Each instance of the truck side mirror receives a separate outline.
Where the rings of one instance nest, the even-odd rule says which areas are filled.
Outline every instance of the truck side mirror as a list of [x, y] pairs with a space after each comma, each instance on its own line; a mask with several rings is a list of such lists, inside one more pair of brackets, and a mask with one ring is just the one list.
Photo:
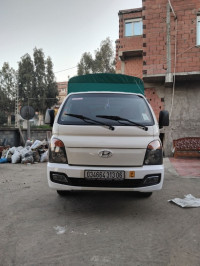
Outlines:
[[45, 114], [45, 124], [49, 124], [52, 128], [54, 122], [55, 116], [55, 111], [52, 109], [47, 109], [46, 113]]
[[169, 126], [169, 112], [165, 110], [161, 110], [163, 111], [160, 111], [159, 118], [159, 128], [163, 128], [163, 126]]

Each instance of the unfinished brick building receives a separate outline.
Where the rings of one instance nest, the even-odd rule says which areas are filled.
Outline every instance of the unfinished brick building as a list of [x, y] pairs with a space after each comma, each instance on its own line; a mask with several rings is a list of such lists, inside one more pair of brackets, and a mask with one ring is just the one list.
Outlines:
[[[125, 73], [128, 75], [133, 75], [142, 78], [143, 62], [142, 54], [143, 50], [142, 25], [142, 8], [134, 9], [119, 11], [119, 38], [116, 42], [116, 58], [117, 56], [116, 71], [118, 73]], [[135, 22], [137, 29], [133, 32], [134, 29], [132, 21], [136, 21]]]
[[139, 9], [123, 10], [119, 12], [119, 38], [116, 42], [116, 72], [135, 76], [143, 78], [146, 96], [149, 100], [155, 112], [157, 117], [161, 109], [167, 109], [170, 113], [170, 127], [163, 129], [162, 133], [165, 138], [165, 149], [166, 155], [171, 155], [173, 139], [191, 136], [200, 136], [200, 106], [199, 102], [200, 96], [200, 0], [192, 0], [188, 1], [184, 0], [143, 0], [143, 7]]
[[60, 106], [67, 94], [68, 82], [66, 81], [62, 81], [64, 82], [57, 82], [58, 91], [59, 93], [58, 98], [59, 96], [59, 101], [58, 103]]

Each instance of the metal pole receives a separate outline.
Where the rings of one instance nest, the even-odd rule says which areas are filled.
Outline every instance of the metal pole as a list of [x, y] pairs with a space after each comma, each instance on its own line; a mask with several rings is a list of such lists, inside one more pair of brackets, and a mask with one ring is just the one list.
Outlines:
[[170, 31], [170, 6], [168, 2], [167, 5], [167, 17], [166, 21], [167, 25], [167, 52], [166, 57], [167, 55], [167, 71], [166, 75], [165, 82], [171, 82], [170, 76], [171, 74], [171, 48]]
[[19, 117], [19, 91], [18, 86], [15, 81], [15, 94], [16, 92], [15, 97], [15, 128], [19, 128], [19, 119], [18, 121]]
[[[31, 136], [30, 135], [30, 122], [28, 118], [27, 123], [27, 139], [31, 140], [30, 139]], [[28, 113], [29, 111], [29, 97], [28, 99]]]

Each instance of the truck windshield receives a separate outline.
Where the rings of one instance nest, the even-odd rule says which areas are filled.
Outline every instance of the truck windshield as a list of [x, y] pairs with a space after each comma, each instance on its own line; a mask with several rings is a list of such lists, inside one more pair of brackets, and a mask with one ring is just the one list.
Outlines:
[[62, 109], [59, 116], [58, 121], [59, 124], [70, 125], [88, 125], [87, 122], [74, 116], [66, 115], [68, 114], [72, 114], [85, 116], [92, 119], [97, 120], [102, 123], [114, 126], [133, 126], [133, 124], [127, 123], [123, 123], [119, 120], [109, 119], [105, 116], [117, 116], [122, 117], [138, 124], [146, 126], [150, 126], [154, 125], [154, 120], [152, 116], [151, 112], [145, 100], [141, 96], [133, 94], [109, 93], [81, 93], [79, 94], [73, 94], [69, 96]]

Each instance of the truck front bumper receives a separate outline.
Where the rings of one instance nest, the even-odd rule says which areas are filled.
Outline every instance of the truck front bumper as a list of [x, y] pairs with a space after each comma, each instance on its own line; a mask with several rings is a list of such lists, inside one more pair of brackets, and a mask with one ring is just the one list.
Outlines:
[[[74, 166], [63, 164], [48, 163], [47, 168], [47, 175], [49, 187], [58, 190], [90, 190], [113, 191], [131, 191], [150, 192], [158, 190], [162, 188], [164, 177], [164, 165], [156, 165], [137, 167], [98, 167]], [[125, 171], [125, 179], [122, 181], [115, 181], [93, 180], [85, 179], [84, 174], [85, 170], [98, 171]], [[134, 171], [134, 177], [130, 177], [130, 172], [133, 173]]]

